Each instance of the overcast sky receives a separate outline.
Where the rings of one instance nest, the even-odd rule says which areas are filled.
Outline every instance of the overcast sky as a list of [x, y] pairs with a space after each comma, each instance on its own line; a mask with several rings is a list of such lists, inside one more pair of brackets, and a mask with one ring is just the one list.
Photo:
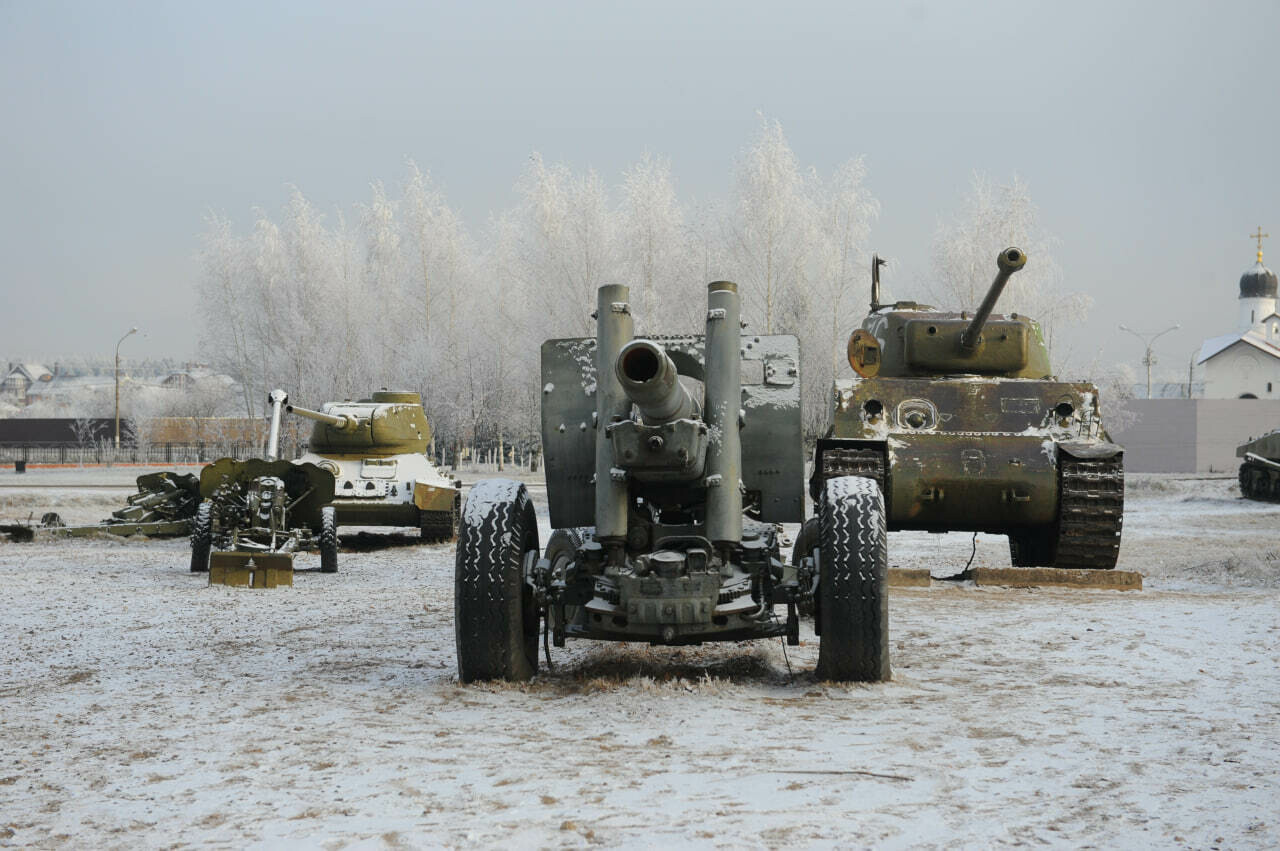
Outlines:
[[0, 1], [0, 348], [8, 355], [110, 354], [118, 336], [136, 323], [147, 335], [124, 344], [126, 355], [193, 356], [195, 254], [209, 209], [248, 225], [254, 205], [278, 212], [292, 184], [328, 211], [368, 199], [370, 180], [398, 183], [410, 157], [429, 170], [478, 235], [489, 213], [513, 203], [512, 185], [531, 153], [599, 171], [611, 182], [646, 150], [670, 159], [681, 197], [725, 197], [730, 190], [732, 159], [758, 128], [757, 111], [780, 121], [802, 163], [825, 173], [852, 155], [866, 155], [867, 185], [883, 204], [870, 247], [899, 261], [889, 281], [897, 296], [928, 269], [928, 245], [940, 219], [958, 210], [975, 169], [1001, 182], [1017, 172], [1029, 185], [1070, 287], [1096, 299], [1087, 324], [1070, 335], [1076, 358], [1101, 346], [1104, 361], [1138, 361], [1141, 345], [1115, 329], [1119, 321], [1144, 331], [1183, 325], [1160, 342], [1161, 371], [1185, 364], [1201, 339], [1234, 330], [1238, 276], [1253, 262], [1255, 226], [1273, 233], [1268, 265], [1280, 266], [1280, 2], [1030, 3], [553, 3], [61, 3]]

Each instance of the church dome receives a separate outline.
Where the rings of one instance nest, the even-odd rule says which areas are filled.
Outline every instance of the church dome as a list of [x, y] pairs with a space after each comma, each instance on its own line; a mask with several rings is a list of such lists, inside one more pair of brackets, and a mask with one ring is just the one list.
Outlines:
[[1276, 299], [1278, 287], [1277, 275], [1262, 264], [1261, 259], [1253, 267], [1245, 272], [1240, 279], [1240, 298], [1265, 298]]

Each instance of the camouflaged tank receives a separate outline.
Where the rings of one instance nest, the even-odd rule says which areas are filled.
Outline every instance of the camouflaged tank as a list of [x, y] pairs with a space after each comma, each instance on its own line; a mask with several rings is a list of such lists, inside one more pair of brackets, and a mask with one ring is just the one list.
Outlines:
[[832, 429], [817, 445], [811, 491], [816, 497], [826, 479], [854, 474], [875, 480], [884, 492], [889, 530], [966, 531], [1008, 535], [1013, 565], [1112, 569], [1118, 557], [1123, 513], [1123, 449], [1109, 440], [1101, 421], [1097, 388], [1091, 383], [1060, 381], [1053, 376], [1039, 324], [1019, 314], [991, 315], [1008, 278], [1027, 263], [1024, 252], [1011, 247], [998, 255], [998, 274], [976, 313], [945, 312], [913, 302], [879, 304], [879, 258], [874, 259], [871, 312], [848, 341], [848, 360], [859, 378], [835, 382]]
[[364, 400], [325, 403], [320, 412], [288, 404], [287, 411], [315, 422], [306, 453], [297, 463], [311, 463], [333, 474], [335, 479], [334, 500], [339, 526], [413, 526], [420, 529], [423, 541], [442, 542], [454, 539], [460, 500], [460, 483], [445, 477], [425, 454], [432, 435], [419, 393], [381, 390]]
[[1280, 502], [1280, 428], [1237, 447], [1236, 456], [1244, 459], [1239, 470], [1239, 482], [1242, 495], [1246, 498], [1256, 500]]

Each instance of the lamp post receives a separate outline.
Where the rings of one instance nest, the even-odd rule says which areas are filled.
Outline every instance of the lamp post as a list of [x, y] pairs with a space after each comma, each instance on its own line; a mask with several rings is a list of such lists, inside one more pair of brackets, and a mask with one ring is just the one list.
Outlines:
[[1147, 398], [1151, 399], [1151, 368], [1157, 362], [1153, 354], [1152, 348], [1156, 339], [1165, 334], [1180, 328], [1180, 324], [1176, 324], [1162, 331], [1152, 334], [1142, 334], [1122, 324], [1118, 326], [1120, 330], [1130, 333], [1137, 337], [1145, 344], [1145, 355], [1142, 362], [1146, 367]]
[[115, 448], [118, 452], [120, 445], [120, 357], [119, 352], [120, 346], [126, 338], [138, 331], [138, 327], [132, 327], [127, 333], [123, 335], [117, 343], [115, 349], [115, 429], [114, 440]]

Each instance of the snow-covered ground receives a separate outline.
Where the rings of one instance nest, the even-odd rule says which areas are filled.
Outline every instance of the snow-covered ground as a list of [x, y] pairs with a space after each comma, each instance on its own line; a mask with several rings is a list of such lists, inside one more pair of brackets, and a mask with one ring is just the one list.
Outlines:
[[[837, 687], [814, 681], [815, 640], [786, 652], [779, 642], [680, 649], [580, 644], [551, 652], [556, 667], [526, 686], [457, 684], [452, 625], [452, 548], [390, 538], [343, 552], [339, 574], [299, 573], [293, 588], [264, 591], [210, 587], [186, 571], [186, 542], [97, 539], [0, 545], [0, 845], [130, 848], [195, 843], [234, 846], [410, 847], [442, 845], [569, 846], [905, 846], [978, 845], [1277, 847], [1280, 839], [1280, 507], [1242, 502], [1229, 478], [1131, 477], [1121, 567], [1145, 573], [1143, 592], [1002, 589], [938, 583], [931, 589], [895, 589], [891, 607], [895, 679], [884, 685]], [[41, 489], [41, 475], [0, 475], [0, 521], [55, 508], [77, 521], [105, 517], [129, 491], [79, 489], [102, 474], [84, 470]], [[971, 536], [897, 534], [890, 538], [892, 563], [955, 574], [971, 556]], [[975, 564], [1007, 564], [1005, 539], [979, 536]]]

